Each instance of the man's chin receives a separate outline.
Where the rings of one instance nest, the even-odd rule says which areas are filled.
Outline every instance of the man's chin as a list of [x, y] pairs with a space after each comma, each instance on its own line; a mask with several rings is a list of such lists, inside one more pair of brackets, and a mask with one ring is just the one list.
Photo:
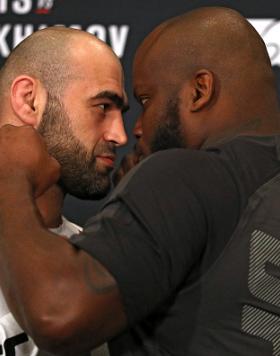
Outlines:
[[107, 173], [105, 176], [100, 176], [94, 180], [94, 184], [85, 184], [80, 182], [76, 184], [71, 183], [60, 180], [59, 184], [61, 188], [65, 194], [69, 194], [79, 199], [84, 200], [100, 200], [104, 198], [110, 191], [111, 187], [111, 181]]
[[94, 169], [95, 170], [97, 174], [104, 175], [109, 175], [110, 173], [115, 167], [114, 162], [115, 164], [114, 160], [107, 158], [100, 157], [96, 158]]

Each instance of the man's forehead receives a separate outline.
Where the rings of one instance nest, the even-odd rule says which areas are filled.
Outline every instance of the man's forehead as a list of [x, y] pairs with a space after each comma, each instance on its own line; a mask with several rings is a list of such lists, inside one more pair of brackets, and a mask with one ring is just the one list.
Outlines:
[[123, 96], [124, 85], [124, 81], [122, 68], [117, 62], [105, 63], [101, 60], [93, 62], [89, 58], [83, 61], [81, 60], [77, 65], [73, 64], [73, 69], [71, 72], [75, 73], [76, 80], [82, 82], [84, 86], [88, 87], [90, 90], [95, 92], [95, 94], [100, 91], [115, 91], [119, 96]]
[[140, 55], [134, 63], [133, 70], [133, 84], [134, 90], [141, 90], [146, 87], [155, 86], [159, 86], [167, 81], [171, 80], [170, 76], [172, 77], [169, 67], [172, 64], [167, 65], [162, 56], [158, 55], [145, 56], [142, 60]]
[[101, 72], [110, 75], [111, 72], [118, 72], [118, 75], [122, 75], [122, 67], [120, 61], [109, 46], [105, 43], [97, 39], [91, 38], [95, 36], [93, 36], [87, 35], [89, 36], [81, 36], [82, 40], [80, 41], [73, 41], [73, 46], [69, 52], [70, 62], [74, 66], [75, 71], [79, 71], [82, 73], [92, 72], [96, 72], [96, 75]]
[[133, 67], [133, 71], [135, 74], [140, 73], [144, 75], [153, 75], [158, 73], [162, 69], [164, 69], [164, 72], [168, 71], [168, 61], [170, 49], [168, 45], [164, 45], [164, 41], [160, 40], [156, 42], [153, 42], [153, 46], [146, 46], [140, 47], [136, 54], [134, 58]]

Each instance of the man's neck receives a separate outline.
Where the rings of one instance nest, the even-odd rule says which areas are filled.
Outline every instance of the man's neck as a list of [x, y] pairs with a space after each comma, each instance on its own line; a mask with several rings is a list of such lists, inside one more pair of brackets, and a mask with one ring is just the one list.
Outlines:
[[50, 228], [54, 228], [59, 226], [62, 222], [62, 209], [64, 198], [64, 193], [58, 185], [55, 185], [50, 188], [42, 195], [36, 199], [36, 204], [39, 210], [46, 227]]

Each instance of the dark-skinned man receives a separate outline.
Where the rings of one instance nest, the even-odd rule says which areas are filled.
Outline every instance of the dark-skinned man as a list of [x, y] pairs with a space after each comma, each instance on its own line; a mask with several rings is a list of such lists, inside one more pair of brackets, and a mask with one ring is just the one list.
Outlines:
[[[233, 12], [220, 9], [214, 17], [216, 10], [212, 8], [193, 12], [184, 16], [172, 19], [157, 27], [143, 42], [136, 52], [133, 69], [133, 82], [134, 94], [142, 109], [134, 128], [134, 134], [137, 140], [135, 150], [124, 158], [121, 166], [114, 178], [116, 182], [133, 166], [152, 152], [175, 147], [185, 147], [198, 149], [235, 136], [253, 126], [265, 134], [271, 132], [271, 128], [277, 127], [279, 115], [278, 102], [273, 75], [269, 58], [264, 48], [264, 44], [253, 28], [248, 26], [247, 21], [233, 16]], [[202, 91], [204, 100], [208, 100], [212, 104], [208, 107], [202, 100], [194, 101], [193, 107], [189, 108], [189, 96], [199, 99]], [[200, 103], [205, 106], [207, 111], [211, 108], [210, 114], [205, 115], [206, 110], [200, 110]], [[226, 17], [222, 20], [218, 15], [219, 11]], [[228, 28], [227, 18], [232, 25]], [[193, 24], [191, 19], [198, 22]], [[218, 105], [213, 105], [216, 100]]]
[[[280, 354], [277, 337], [280, 314], [278, 270], [279, 241], [272, 226], [277, 230], [277, 209], [269, 209], [266, 196], [273, 197], [275, 178], [280, 171], [279, 152], [279, 110], [273, 73], [265, 47], [260, 37], [244, 18], [234, 11], [222, 8], [202, 8], [168, 21], [161, 25], [147, 37], [137, 53], [134, 65], [134, 88], [136, 97], [144, 108], [134, 130], [140, 141], [137, 147], [139, 157], [169, 147], [184, 147], [153, 154], [144, 160], [123, 178], [98, 215], [89, 220], [81, 234], [71, 238], [72, 245], [63, 238], [55, 238], [41, 225], [33, 199], [59, 178], [59, 166], [46, 152], [39, 136], [30, 128], [3, 127], [0, 131], [0, 167], [9, 167], [0, 171], [1, 189], [0, 214], [1, 220], [0, 257], [6, 268], [1, 271], [1, 284], [10, 307], [20, 323], [42, 349], [60, 355], [76, 355], [109, 339], [111, 355], [156, 355], [259, 356]], [[17, 151], [27, 152], [23, 159], [17, 158]], [[38, 149], [30, 150], [26, 140]]]

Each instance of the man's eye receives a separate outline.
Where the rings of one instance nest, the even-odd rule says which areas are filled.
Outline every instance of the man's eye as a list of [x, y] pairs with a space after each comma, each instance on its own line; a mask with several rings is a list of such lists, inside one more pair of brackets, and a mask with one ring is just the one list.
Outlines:
[[99, 104], [98, 107], [103, 111], [105, 111], [109, 106], [109, 104]]
[[147, 97], [142, 97], [141, 99], [140, 97], [140, 102], [143, 107], [148, 101], [150, 99]]

